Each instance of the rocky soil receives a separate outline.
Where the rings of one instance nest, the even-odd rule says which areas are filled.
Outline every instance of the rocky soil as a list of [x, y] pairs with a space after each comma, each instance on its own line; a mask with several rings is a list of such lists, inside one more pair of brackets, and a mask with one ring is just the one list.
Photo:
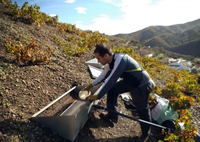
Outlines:
[[[60, 34], [55, 27], [44, 25], [40, 28], [25, 24], [19, 21], [15, 21], [6, 13], [6, 9], [0, 6], [0, 85], [0, 142], [65, 142], [69, 141], [47, 127], [29, 120], [31, 116], [50, 103], [73, 87], [76, 86], [81, 86], [89, 84], [92, 80], [87, 67], [84, 63], [93, 58], [92, 50], [85, 53], [80, 57], [72, 57], [68, 56], [57, 46], [53, 40], [54, 35], [58, 35], [63, 38], [67, 38], [67, 34]], [[141, 133], [138, 122], [120, 116], [119, 122], [115, 124], [106, 122], [100, 119], [99, 115], [103, 110], [94, 110], [84, 126], [80, 131], [74, 142], [84, 142], [88, 141], [95, 142], [134, 142]], [[33, 38], [42, 46], [52, 48], [53, 54], [49, 64], [23, 65], [17, 64], [13, 55], [6, 53], [4, 45], [5, 41], [3, 40], [10, 38], [16, 40]], [[48, 116], [54, 116], [58, 115], [60, 111], [67, 107], [73, 99], [66, 96], [51, 107], [41, 115]], [[153, 127], [151, 136], [149, 138], [148, 142], [155, 142], [162, 138], [159, 128]], [[137, 113], [133, 113], [125, 108], [123, 101], [119, 99], [119, 111], [124, 114], [137, 118]], [[192, 112], [195, 117], [193, 122], [196, 126], [200, 127], [198, 122], [200, 115], [199, 111], [200, 107], [193, 107]], [[98, 103], [105, 107], [106, 96]], [[156, 83], [163, 85], [162, 81]], [[146, 54], [149, 51], [145, 51]]]

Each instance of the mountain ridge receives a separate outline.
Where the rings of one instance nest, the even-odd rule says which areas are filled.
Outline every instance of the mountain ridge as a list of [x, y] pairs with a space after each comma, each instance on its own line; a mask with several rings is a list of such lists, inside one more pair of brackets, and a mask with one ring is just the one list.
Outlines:
[[[193, 42], [200, 40], [200, 19], [198, 19], [196, 20], [182, 24], [180, 24], [168, 26], [151, 26], [135, 32], [128, 34], [120, 34], [114, 35], [114, 36], [129, 40], [136, 40], [143, 44], [147, 46], [154, 47], [162, 47], [167, 50], [174, 48], [176, 48], [177, 49], [169, 50], [181, 54], [188, 55], [188, 52], [183, 52], [181, 49], [181, 47], [190, 48], [189, 44], [190, 45], [194, 45], [188, 43]], [[192, 54], [196, 51], [192, 51], [189, 55], [196, 56], [200, 56], [200, 52], [199, 54]], [[192, 48], [192, 50], [196, 49], [199, 45], [199, 43], [198, 41], [196, 45], [195, 43], [195, 48]]]

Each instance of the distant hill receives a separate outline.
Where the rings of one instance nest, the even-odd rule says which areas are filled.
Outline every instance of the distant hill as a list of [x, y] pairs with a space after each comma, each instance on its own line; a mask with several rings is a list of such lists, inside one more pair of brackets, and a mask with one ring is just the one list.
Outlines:
[[[200, 41], [200, 19], [194, 21], [183, 24], [179, 24], [170, 26], [151, 26], [142, 30], [128, 34], [120, 34], [114, 35], [114, 36], [126, 39], [131, 41], [132, 40], [136, 40], [143, 44], [147, 46], [154, 47], [163, 47], [163, 48], [174, 52], [183, 54], [188, 55], [188, 54], [194, 56], [200, 56], [200, 52], [197, 53], [196, 49], [198, 49]], [[187, 50], [191, 50], [188, 53]]]
[[167, 50], [181, 54], [187, 55], [191, 55], [196, 57], [200, 57], [200, 40], [196, 40], [198, 41], [193, 41], [182, 45], [171, 48], [166, 48], [166, 50]]

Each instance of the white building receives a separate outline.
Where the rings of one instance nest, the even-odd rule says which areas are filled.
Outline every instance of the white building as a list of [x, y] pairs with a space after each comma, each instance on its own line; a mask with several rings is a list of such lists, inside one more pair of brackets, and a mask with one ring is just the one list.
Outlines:
[[177, 59], [172, 58], [168, 58], [167, 61], [168, 64], [172, 63], [177, 62]]
[[154, 55], [152, 54], [149, 54], [145, 56], [149, 57], [152, 57]]
[[200, 64], [196, 64], [192, 69], [200, 70]]
[[174, 62], [170, 64], [171, 69], [172, 68], [176, 68], [178, 70], [184, 69], [189, 71], [190, 72], [191, 72], [191, 68], [189, 67], [187, 62], [184, 60], [178, 59], [177, 62]]

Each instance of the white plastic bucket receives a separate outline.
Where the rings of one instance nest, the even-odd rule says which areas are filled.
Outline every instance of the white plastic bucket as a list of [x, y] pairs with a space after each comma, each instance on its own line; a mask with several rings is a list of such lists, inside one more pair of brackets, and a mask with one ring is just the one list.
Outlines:
[[164, 121], [169, 120], [176, 120], [174, 119], [178, 117], [178, 113], [174, 111], [172, 107], [169, 104], [169, 100], [166, 99], [161, 97], [154, 93], [155, 94], [150, 94], [153, 95], [154, 95], [154, 96], [156, 99], [158, 103], [151, 111], [152, 118], [156, 121], [157, 121], [158, 124], [162, 124]]

